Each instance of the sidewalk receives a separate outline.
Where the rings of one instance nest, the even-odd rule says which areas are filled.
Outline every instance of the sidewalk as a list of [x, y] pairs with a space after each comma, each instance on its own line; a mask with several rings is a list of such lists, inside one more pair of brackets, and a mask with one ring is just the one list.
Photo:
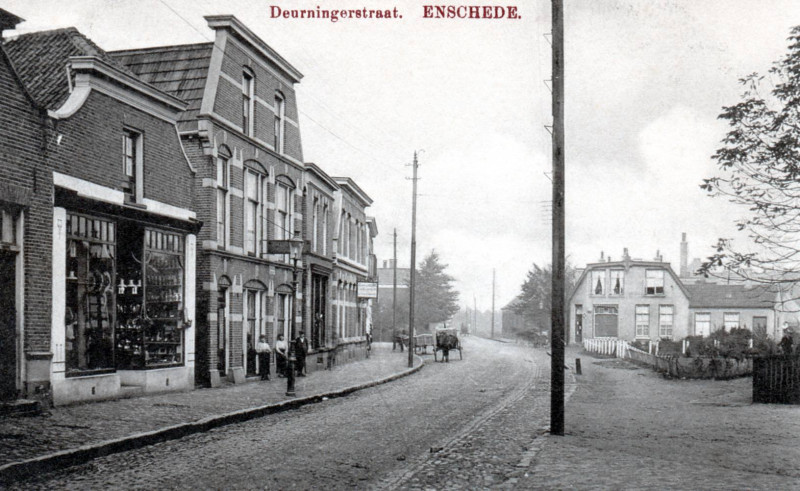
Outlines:
[[54, 408], [47, 414], [29, 417], [11, 417], [0, 420], [0, 481], [38, 470], [77, 463], [101, 454], [107, 454], [179, 437], [233, 422], [241, 421], [319, 401], [324, 397], [336, 397], [409, 374], [423, 367], [419, 358], [413, 369], [408, 368], [407, 353], [392, 352], [390, 344], [374, 344], [370, 359], [340, 365], [330, 371], [322, 370], [296, 379], [296, 399], [285, 397], [286, 379], [275, 377], [270, 381], [260, 381], [222, 387], [156, 395]]
[[800, 489], [800, 406], [751, 404], [752, 378], [743, 378], [723, 381], [705, 380], [667, 380], [647, 368], [641, 368], [619, 359], [595, 359], [585, 353], [569, 353], [568, 364], [573, 365], [575, 355], [582, 358], [583, 375], [576, 375], [575, 391], [565, 406], [565, 436], [548, 436], [523, 480], [518, 481], [522, 489]]

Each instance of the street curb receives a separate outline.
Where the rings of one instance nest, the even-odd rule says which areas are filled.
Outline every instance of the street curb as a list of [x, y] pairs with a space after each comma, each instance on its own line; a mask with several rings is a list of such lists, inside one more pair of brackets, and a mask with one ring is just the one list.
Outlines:
[[20, 480], [35, 474], [46, 473], [81, 464], [92, 459], [184, 437], [227, 425], [246, 421], [268, 415], [301, 407], [305, 405], [317, 403], [330, 399], [346, 396], [357, 391], [387, 383], [415, 373], [423, 368], [424, 360], [415, 354], [417, 365], [384, 378], [330, 392], [317, 394], [270, 404], [207, 417], [194, 421], [169, 426], [152, 431], [137, 433], [123, 437], [56, 452], [42, 456], [0, 466], [0, 484], [5, 484]]

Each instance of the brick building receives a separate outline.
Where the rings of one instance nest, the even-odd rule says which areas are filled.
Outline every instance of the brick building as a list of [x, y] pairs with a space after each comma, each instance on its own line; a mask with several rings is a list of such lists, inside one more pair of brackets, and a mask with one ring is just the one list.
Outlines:
[[[49, 323], [51, 314], [49, 303], [40, 300], [50, 295], [51, 260], [50, 262], [52, 206], [51, 176], [45, 158], [48, 140], [46, 112], [39, 108], [22, 83], [7, 53], [5, 43], [0, 40], [0, 169], [0, 401], [46, 392], [49, 386], [50, 344]], [[13, 29], [23, 20], [0, 8], [0, 32]]]
[[350, 178], [342, 177], [334, 177], [338, 187], [334, 211], [336, 215], [334, 245], [336, 253], [333, 276], [333, 326], [336, 343], [341, 354], [346, 360], [363, 356], [366, 337], [366, 333], [371, 330], [373, 300], [358, 297], [358, 282], [377, 281], [377, 266], [373, 252], [373, 238], [378, 234], [375, 220], [366, 216], [366, 208], [372, 203], [372, 199]]
[[41, 186], [50, 193], [49, 216], [38, 224], [50, 228], [48, 273], [34, 281], [46, 281], [49, 285], [40, 298], [51, 298], [49, 317], [39, 319], [31, 358], [37, 360], [35, 373], [48, 372], [54, 404], [114, 397], [123, 394], [187, 389], [194, 386], [195, 235], [199, 227], [193, 210], [194, 172], [184, 152], [175, 125], [186, 104], [137, 78], [74, 28], [23, 34], [6, 42], [4, 46], [25, 87], [37, 105], [47, 110], [46, 158], [48, 170], [32, 189]]

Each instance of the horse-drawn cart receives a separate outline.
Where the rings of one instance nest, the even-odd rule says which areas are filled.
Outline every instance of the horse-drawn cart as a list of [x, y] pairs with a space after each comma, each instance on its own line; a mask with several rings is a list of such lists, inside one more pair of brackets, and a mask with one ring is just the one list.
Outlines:
[[439, 361], [437, 358], [437, 352], [442, 351], [442, 362], [449, 362], [449, 352], [453, 350], [458, 350], [459, 354], [459, 359], [463, 360], [462, 346], [458, 337], [457, 329], [454, 328], [436, 329], [435, 338], [435, 342], [434, 353], [435, 361]]

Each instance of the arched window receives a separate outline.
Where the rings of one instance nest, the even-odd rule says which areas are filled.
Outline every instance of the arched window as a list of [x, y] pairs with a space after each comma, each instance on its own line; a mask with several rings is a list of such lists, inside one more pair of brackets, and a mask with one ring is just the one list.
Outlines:
[[228, 194], [229, 190], [230, 169], [229, 160], [232, 154], [228, 148], [223, 145], [217, 150], [216, 167], [216, 205], [217, 214], [216, 218], [217, 240], [218, 247], [225, 248], [228, 243], [228, 239], [230, 215], [229, 198]]

